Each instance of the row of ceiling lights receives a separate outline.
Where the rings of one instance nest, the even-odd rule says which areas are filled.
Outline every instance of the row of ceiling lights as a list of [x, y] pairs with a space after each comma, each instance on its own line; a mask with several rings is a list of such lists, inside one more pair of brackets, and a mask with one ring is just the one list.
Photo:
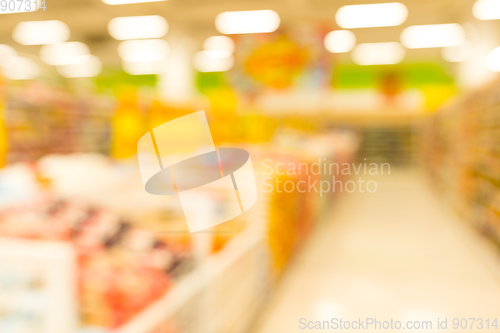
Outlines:
[[[148, 16], [120, 17], [112, 19], [108, 25], [108, 31], [113, 38], [121, 41], [118, 50], [124, 70], [132, 75], [151, 74], [159, 74], [164, 70], [170, 47], [163, 37], [167, 34], [169, 26], [165, 18], [157, 15]], [[89, 48], [81, 42], [67, 42], [70, 36], [70, 31], [66, 24], [60, 21], [43, 21], [20, 22], [13, 31], [13, 39], [23, 45], [43, 45], [40, 51], [40, 57], [45, 63], [55, 66], [60, 74], [66, 77], [90, 77], [98, 75], [102, 68], [101, 60], [90, 54]], [[442, 48], [443, 57], [449, 61], [464, 61], [468, 51], [464, 30], [458, 23], [449, 24], [417, 25], [408, 27], [401, 33], [401, 43], [407, 48]], [[349, 30], [337, 30], [329, 33], [325, 38], [324, 43], [327, 50], [333, 53], [344, 53], [352, 50], [352, 60], [359, 65], [394, 64], [403, 60], [406, 52], [404, 47], [398, 42], [356, 44], [355, 34]], [[396, 2], [362, 5], [347, 5], [338, 10], [335, 17], [337, 24], [344, 29], [351, 29], [396, 26], [403, 24], [408, 16], [408, 9], [404, 4]], [[254, 11], [224, 12], [218, 15], [215, 21], [216, 28], [222, 34], [268, 33], [277, 30], [280, 25], [280, 16], [273, 10], [256, 10]], [[224, 36], [214, 36], [208, 38], [203, 45], [203, 50], [195, 54], [193, 64], [197, 70], [203, 72], [226, 71], [233, 67], [234, 61], [233, 54], [235, 46], [231, 38]], [[39, 75], [40, 69], [31, 59], [19, 57], [13, 48], [3, 44], [0, 48], [0, 64], [4, 69], [4, 74], [10, 79], [30, 79]], [[483, 20], [500, 19], [500, 0], [477, 0], [473, 7], [473, 13], [476, 18]], [[492, 51], [485, 62], [490, 70], [500, 71], [500, 48]], [[105, 4], [114, 5], [160, 1], [166, 0], [102, 0]]]
[[[65, 77], [71, 78], [78, 77], [92, 77], [97, 75], [101, 72], [102, 64], [99, 58], [91, 54], [90, 50], [86, 44], [79, 42], [67, 42], [70, 36], [70, 29], [65, 23], [55, 20], [49, 20], [47, 21], [36, 21], [20, 22], [15, 28], [13, 32], [13, 39], [20, 44], [25, 45], [42, 45], [39, 55], [41, 60], [49, 65], [55, 66], [58, 72]], [[40, 69], [37, 63], [30, 58], [18, 56], [16, 51], [11, 47], [7, 45], [1, 45], [0, 50], [0, 65], [2, 66], [4, 75], [9, 79], [20, 80], [33, 79], [40, 75]]]
[[369, 65], [392, 64], [398, 63], [403, 60], [406, 52], [405, 47], [409, 49], [428, 48], [443, 48], [442, 53], [444, 58], [449, 61], [454, 62], [466, 60], [461, 47], [465, 40], [465, 32], [459, 24], [438, 24], [434, 25], [417, 25], [408, 27], [404, 29], [401, 35], [401, 44], [397, 42], [373, 43], [365, 43], [356, 45], [356, 36], [351, 30], [336, 30], [327, 34], [324, 41], [325, 48], [332, 53], [346, 53], [352, 51], [352, 58], [354, 62], [360, 65]]
[[[326, 49], [333, 53], [345, 53], [352, 50], [352, 60], [359, 65], [394, 64], [403, 60], [406, 51], [403, 45], [408, 49], [425, 48], [442, 48], [442, 55], [445, 60], [452, 62], [458, 62], [467, 60], [471, 53], [470, 42], [466, 41], [466, 35], [464, 29], [458, 24], [453, 23], [449, 24], [417, 25], [405, 28], [400, 37], [402, 45], [398, 42], [382, 43], [368, 43], [356, 45], [356, 36], [351, 30], [338, 30], [330, 32], [326, 37], [324, 41]], [[357, 5], [350, 5], [342, 7], [336, 14], [336, 20], [339, 26], [345, 29], [350, 29], [376, 27], [397, 26], [405, 22], [408, 16], [408, 9], [401, 3], [383, 3], [381, 4]], [[483, 20], [500, 19], [500, 0], [478, 0], [473, 7], [473, 13], [476, 18]], [[500, 49], [494, 49], [486, 59], [486, 66], [493, 71], [500, 71]]]

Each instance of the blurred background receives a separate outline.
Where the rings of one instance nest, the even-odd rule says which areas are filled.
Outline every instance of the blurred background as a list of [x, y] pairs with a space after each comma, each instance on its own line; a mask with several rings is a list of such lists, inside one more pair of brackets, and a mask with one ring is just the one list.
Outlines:
[[[495, 330], [500, 302], [500, 80], [500, 0], [405, 0], [400, 2], [301, 0], [165, 0], [0, 0], [0, 333], [268, 333], [331, 329], [331, 318], [355, 321], [361, 318], [418, 323], [432, 321], [426, 332], [438, 331], [438, 320], [448, 322], [440, 331], [463, 329], [462, 317], [470, 331]], [[204, 109], [216, 147], [239, 147], [249, 151], [257, 185], [257, 204], [237, 218], [201, 232], [189, 233], [179, 196], [151, 195], [144, 190], [137, 159], [137, 142], [144, 134], [163, 123]], [[195, 198], [202, 208], [220, 214], [226, 198], [213, 190]]]

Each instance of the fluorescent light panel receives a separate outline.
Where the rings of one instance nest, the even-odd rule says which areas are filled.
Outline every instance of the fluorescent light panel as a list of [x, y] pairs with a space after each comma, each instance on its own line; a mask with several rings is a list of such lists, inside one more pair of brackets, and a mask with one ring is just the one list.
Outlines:
[[17, 56], [17, 51], [16, 53], [15, 49], [8, 45], [2, 44], [0, 44], [0, 66], [3, 66], [6, 62], [9, 59]]
[[69, 78], [94, 77], [100, 74], [102, 70], [102, 64], [101, 60], [97, 57], [93, 55], [89, 55], [85, 57], [86, 61], [76, 64], [71, 64], [59, 66], [57, 68], [58, 72], [63, 76]]
[[465, 32], [461, 25], [454, 23], [449, 24], [419, 25], [410, 26], [404, 29], [401, 35], [401, 41], [404, 46], [411, 49], [418, 48], [425, 48], [448, 47], [459, 45], [465, 40]]
[[156, 15], [152, 15], [148, 16], [118, 17], [111, 20], [108, 25], [108, 32], [114, 39], [119, 40], [146, 39], [153, 38], [162, 38], [168, 33], [168, 22], [162, 16]]
[[218, 31], [223, 34], [237, 34], [260, 33], [269, 33], [278, 29], [281, 21], [278, 13], [272, 10], [256, 10], [254, 11], [240, 11], [224, 12], [218, 15], [216, 18], [215, 24]]
[[490, 71], [495, 72], [500, 72], [500, 47], [497, 47], [497, 48], [490, 52], [487, 57], [486, 60], [486, 66]]
[[352, 50], [356, 44], [356, 38], [353, 32], [346, 30], [336, 30], [338, 31], [333, 31], [327, 34], [324, 40], [325, 47], [329, 52], [334, 53], [343, 53], [348, 52]]
[[339, 26], [345, 29], [360, 28], [377, 27], [398, 26], [405, 22], [408, 16], [408, 9], [404, 4], [397, 2], [391, 3], [370, 4], [356, 5], [348, 5], [340, 8], [336, 14], [336, 21]]
[[40, 75], [41, 70], [37, 63], [30, 59], [25, 57], [19, 57], [15, 56], [8, 59], [5, 63], [3, 69], [3, 73], [6, 78], [13, 80], [29, 80], [34, 79]]
[[165, 61], [157, 61], [135, 62], [127, 62], [123, 61], [122, 66], [125, 72], [132, 75], [153, 75], [160, 74], [165, 72], [166, 66]]
[[46, 21], [26, 21], [18, 23], [14, 29], [13, 34], [13, 39], [20, 44], [25, 45], [34, 45], [53, 44], [65, 42], [70, 38], [70, 31], [67, 25], [63, 22], [56, 20], [48, 20]]
[[474, 17], [480, 20], [491, 20], [500, 19], [500, 0], [477, 0], [474, 4], [472, 9]]
[[352, 53], [352, 58], [355, 63], [359, 65], [380, 65], [397, 64], [403, 60], [406, 52], [404, 48], [400, 44], [396, 42], [387, 42], [385, 43], [366, 43], [357, 45], [354, 49]]
[[87, 45], [83, 43], [79, 42], [68, 42], [64, 43], [45, 45], [40, 49], [40, 57], [42, 61], [49, 65], [57, 66], [58, 65], [64, 65], [79, 64], [87, 62], [90, 51]]
[[118, 53], [121, 59], [127, 62], [142, 62], [161, 61], [166, 59], [169, 53], [170, 49], [169, 45], [166, 41], [159, 39], [149, 39], [145, 40], [133, 40], [125, 41], [121, 42], [118, 48]]
[[213, 36], [206, 39], [203, 45], [203, 49], [208, 52], [209, 52], [211, 57], [218, 58], [226, 58], [232, 55], [235, 49], [235, 45], [233, 41], [230, 37], [224, 36]]
[[202, 72], [222, 72], [230, 70], [234, 65], [234, 59], [232, 56], [224, 58], [217, 57], [213, 57], [212, 53], [209, 51], [200, 51], [195, 54], [193, 61], [194, 66], [197, 71]]

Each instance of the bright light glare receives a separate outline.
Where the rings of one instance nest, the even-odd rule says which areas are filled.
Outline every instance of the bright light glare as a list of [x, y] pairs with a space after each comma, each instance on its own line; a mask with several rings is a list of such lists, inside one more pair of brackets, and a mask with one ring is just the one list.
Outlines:
[[162, 38], [168, 33], [168, 22], [162, 16], [156, 15], [152, 15], [150, 16], [117, 17], [111, 20], [108, 25], [108, 32], [114, 39], [119, 40], [141, 39], [156, 38]]
[[121, 42], [118, 48], [118, 53], [121, 59], [127, 62], [144, 62], [161, 61], [166, 59], [169, 53], [170, 49], [169, 45], [166, 41], [159, 39], [151, 39], [149, 40], [133, 40]]
[[500, 0], [477, 0], [474, 4], [472, 9], [474, 17], [480, 20], [491, 20], [500, 19]]
[[4, 76], [12, 80], [30, 80], [35, 78], [39, 76], [41, 71], [39, 65], [32, 60], [28, 58], [22, 57], [11, 57], [6, 61], [4, 65], [3, 72]]
[[345, 30], [339, 30], [333, 31], [328, 33], [325, 38], [324, 41], [325, 48], [332, 53], [343, 53], [348, 52], [352, 50], [356, 44], [356, 39], [355, 35], [351, 31]]
[[210, 52], [210, 56], [216, 58], [227, 58], [233, 54], [235, 49], [235, 45], [233, 41], [230, 37], [224, 36], [213, 36], [206, 39], [203, 45], [204, 51]]
[[456, 46], [442, 48], [441, 52], [444, 59], [449, 62], [461, 62], [465, 61], [471, 57], [472, 53], [472, 47], [470, 43], [466, 41], [464, 41], [464, 42]]
[[15, 49], [10, 46], [4, 44], [0, 44], [0, 66], [4, 65], [6, 61], [10, 58], [17, 56], [17, 51], [16, 53]]
[[122, 66], [125, 72], [132, 75], [151, 75], [160, 74], [165, 72], [166, 66], [165, 62], [163, 61], [136, 62], [127, 62], [123, 61]]
[[398, 63], [402, 61], [405, 55], [405, 50], [399, 43], [395, 42], [388, 42], [384, 43], [368, 43], [360, 44], [356, 46], [352, 53], [352, 58], [355, 63], [359, 65], [381, 65], [394, 64]]
[[486, 66], [490, 71], [495, 72], [500, 72], [500, 47], [498, 47], [489, 53], [486, 59]]
[[269, 33], [278, 29], [280, 25], [280, 17], [274, 10], [256, 10], [254, 11], [237, 11], [220, 13], [216, 18], [215, 24], [218, 31], [223, 34], [236, 34], [259, 33]]
[[166, 1], [164, 0], [102, 0], [103, 3], [110, 5], [118, 5], [131, 4], [140, 3], [155, 2]]
[[391, 3], [370, 4], [358, 5], [348, 5], [340, 8], [336, 14], [336, 21], [339, 26], [346, 29], [357, 28], [377, 27], [398, 26], [405, 22], [408, 16], [408, 9], [404, 4], [397, 2]]
[[230, 70], [234, 64], [234, 59], [232, 56], [224, 58], [213, 57], [211, 53], [206, 51], [200, 51], [195, 54], [193, 61], [194, 66], [197, 71], [202, 72], [222, 72]]
[[101, 73], [102, 69], [102, 64], [101, 60], [97, 57], [93, 55], [89, 55], [85, 57], [86, 61], [76, 64], [71, 64], [59, 66], [57, 68], [58, 72], [63, 76], [68, 78], [89, 77], [94, 77]]
[[314, 316], [317, 320], [321, 320], [324, 318], [331, 318], [340, 317], [344, 312], [341, 306], [335, 303], [328, 301], [324, 300], [326, 301], [320, 301], [312, 305], [312, 311]]
[[27, 21], [18, 23], [13, 32], [13, 39], [20, 44], [25, 45], [33, 45], [54, 44], [64, 42], [68, 40], [70, 36], [70, 31], [67, 25], [63, 22], [56, 20], [50, 20], [46, 21]]
[[454, 23], [449, 24], [419, 25], [411, 26], [404, 29], [401, 35], [401, 41], [406, 48], [425, 48], [448, 47], [459, 45], [465, 40], [466, 35], [464, 30], [461, 25]]
[[42, 61], [49, 65], [57, 66], [58, 65], [63, 65], [80, 64], [88, 61], [88, 56], [90, 55], [90, 51], [87, 45], [83, 43], [79, 42], [67, 42], [58, 44], [44, 45], [40, 50], [40, 57]]

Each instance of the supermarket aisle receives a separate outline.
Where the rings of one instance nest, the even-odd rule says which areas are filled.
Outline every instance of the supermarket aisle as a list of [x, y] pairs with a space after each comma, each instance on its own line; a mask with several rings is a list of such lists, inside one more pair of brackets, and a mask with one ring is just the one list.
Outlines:
[[496, 318], [500, 305], [500, 275], [497, 270], [500, 262], [491, 246], [476, 235], [468, 225], [459, 222], [442, 207], [430, 191], [424, 177], [413, 171], [394, 171], [392, 175], [377, 179], [378, 191], [373, 194], [355, 193], [343, 196], [325, 225], [315, 233], [284, 278], [255, 332], [262, 333], [320, 331], [299, 329], [299, 319], [305, 317], [307, 321], [326, 320], [336, 317], [351, 321], [368, 317], [383, 321], [432, 320], [435, 332], [437, 318], [448, 318], [448, 331], [453, 330], [452, 320], [457, 317]]

